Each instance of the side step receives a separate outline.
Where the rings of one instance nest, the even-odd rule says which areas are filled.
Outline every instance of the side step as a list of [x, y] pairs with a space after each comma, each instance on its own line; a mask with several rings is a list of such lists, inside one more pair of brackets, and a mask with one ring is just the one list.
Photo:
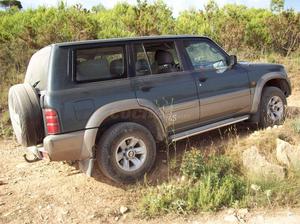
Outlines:
[[171, 141], [174, 142], [202, 133], [212, 130], [216, 129], [233, 124], [249, 119], [250, 116], [246, 115], [247, 116], [244, 116], [233, 118], [228, 119], [211, 124], [210, 124], [193, 129], [178, 133], [171, 136], [170, 137]]

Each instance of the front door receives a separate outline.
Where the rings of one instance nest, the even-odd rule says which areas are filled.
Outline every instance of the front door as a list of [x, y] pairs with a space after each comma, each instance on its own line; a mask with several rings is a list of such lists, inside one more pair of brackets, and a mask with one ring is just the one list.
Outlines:
[[192, 75], [188, 72], [184, 72], [182, 64], [178, 56], [175, 44], [173, 41], [154, 41], [148, 42], [133, 44], [133, 55], [136, 75], [133, 79], [135, 87], [136, 96], [140, 104], [142, 100], [146, 100], [158, 107], [161, 112], [168, 127], [168, 131], [178, 131], [187, 127], [199, 121], [199, 104], [196, 85]]
[[183, 45], [192, 71], [192, 74], [195, 79], [197, 86], [200, 104], [200, 123], [208, 123], [249, 113], [250, 109], [250, 92], [248, 74], [242, 67], [237, 64], [233, 66], [228, 66], [229, 57], [220, 47], [210, 40], [206, 38], [197, 38], [199, 39], [188, 40], [184, 41]]

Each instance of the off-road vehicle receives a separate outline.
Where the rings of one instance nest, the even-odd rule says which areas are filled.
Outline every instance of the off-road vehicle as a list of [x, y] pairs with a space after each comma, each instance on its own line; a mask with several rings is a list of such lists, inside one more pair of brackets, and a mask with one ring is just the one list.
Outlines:
[[157, 37], [146, 37], [98, 40], [62, 43], [53, 44], [40, 50], [33, 55], [28, 66], [24, 83], [12, 86], [9, 92], [9, 111], [14, 132], [19, 143], [32, 149], [39, 158], [47, 157], [54, 161], [70, 160], [79, 162], [81, 169], [91, 176], [95, 161], [106, 176], [118, 182], [133, 182], [143, 177], [145, 173], [149, 172], [155, 161], [158, 142], [173, 142], [214, 129], [246, 120], [256, 123], [263, 127], [281, 124], [285, 120], [286, 99], [292, 92], [285, 68], [281, 65], [238, 62], [236, 56], [229, 55], [219, 46], [209, 38], [196, 36], [159, 36]]

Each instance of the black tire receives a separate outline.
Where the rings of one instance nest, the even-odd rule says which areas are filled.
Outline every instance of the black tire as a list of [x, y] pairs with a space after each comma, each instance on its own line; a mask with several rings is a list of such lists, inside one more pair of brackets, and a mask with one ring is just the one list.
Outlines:
[[40, 144], [42, 142], [44, 135], [44, 130], [42, 112], [39, 102], [39, 98], [34, 88], [25, 82], [24, 84], [18, 84], [11, 87], [9, 91], [8, 98], [9, 112], [13, 129], [18, 142], [19, 143], [26, 147]]
[[[265, 87], [263, 90], [259, 109], [260, 117], [259, 126], [263, 128], [269, 127], [270, 126], [279, 125], [283, 124], [284, 121], [286, 116], [286, 110], [287, 102], [286, 97], [282, 91], [279, 88], [275, 87]], [[282, 111], [281, 116], [275, 116], [276, 113], [271, 112], [272, 116], [271, 117], [268, 113], [268, 109], [270, 106], [269, 104], [272, 98], [273, 100], [274, 98], [279, 100], [277, 104], [278, 106], [280, 101], [283, 105], [282, 109], [278, 110], [278, 111]], [[273, 110], [276, 112], [277, 110], [278, 109]]]
[[[155, 161], [156, 155], [156, 144], [154, 139], [150, 131], [143, 126], [139, 124], [130, 122], [122, 122], [124, 123], [119, 123], [112, 126], [106, 131], [104, 133], [100, 139], [97, 146], [96, 159], [99, 167], [103, 174], [114, 181], [120, 183], [126, 183], [126, 184], [135, 182], [141, 179], [146, 173], [150, 171]], [[123, 142], [127, 140], [124, 139], [130, 139], [132, 138], [141, 140], [146, 149], [146, 155], [142, 164], [138, 169], [131, 171], [126, 171], [121, 167], [125, 160], [123, 157], [118, 163], [116, 156], [121, 147], [117, 147]], [[131, 160], [126, 158], [128, 160], [128, 164], [130, 164]], [[124, 158], [126, 153], [124, 153]]]

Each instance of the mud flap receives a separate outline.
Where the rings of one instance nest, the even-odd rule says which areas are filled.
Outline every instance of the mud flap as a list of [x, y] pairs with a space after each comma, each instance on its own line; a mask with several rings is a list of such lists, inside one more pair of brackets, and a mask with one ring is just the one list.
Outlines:
[[91, 177], [92, 175], [93, 168], [95, 163], [96, 159], [91, 158], [93, 159], [88, 159], [79, 161], [78, 163], [79, 165], [79, 169], [88, 176]]

